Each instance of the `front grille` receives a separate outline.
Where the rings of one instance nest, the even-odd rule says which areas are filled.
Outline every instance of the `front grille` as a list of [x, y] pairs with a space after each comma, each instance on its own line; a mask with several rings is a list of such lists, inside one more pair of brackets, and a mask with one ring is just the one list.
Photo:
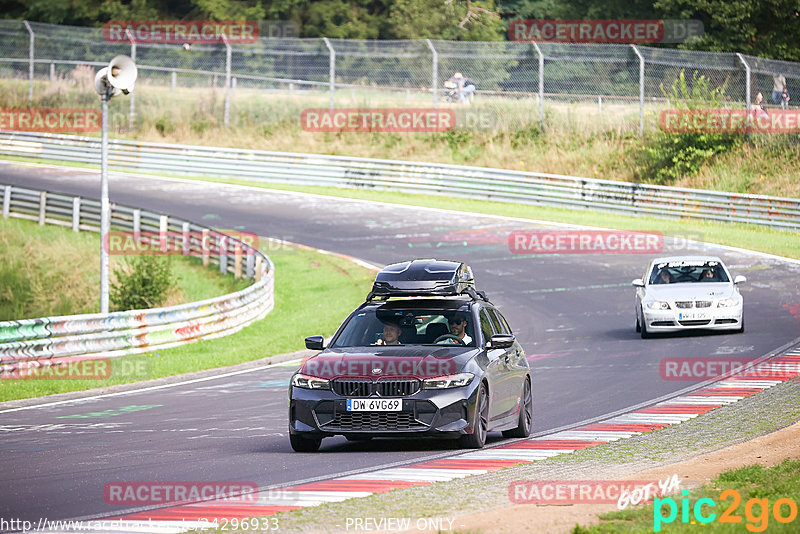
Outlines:
[[373, 382], [365, 380], [334, 380], [332, 384], [334, 392], [341, 396], [352, 397], [367, 397], [372, 394], [373, 386]]
[[650, 325], [655, 327], [659, 326], [674, 326], [674, 322], [672, 321], [653, 321]]
[[401, 397], [413, 395], [420, 390], [420, 381], [415, 379], [385, 380], [374, 381], [365, 380], [343, 379], [338, 379], [333, 381], [333, 391], [339, 395], [347, 397], [368, 397], [375, 394], [382, 397]]
[[685, 309], [694, 307], [693, 306], [693, 301], [676, 301], [675, 304], [677, 308]]
[[418, 380], [385, 380], [376, 382], [377, 390], [377, 394], [382, 397], [399, 397], [412, 395], [419, 391], [420, 383]]
[[707, 308], [711, 307], [712, 303], [712, 301], [696, 301], [694, 305], [698, 308]]
[[409, 430], [425, 428], [427, 426], [415, 420], [412, 413], [400, 412], [343, 412], [337, 414], [331, 423], [322, 426], [326, 430], [357, 431], [388, 431]]
[[739, 322], [735, 319], [717, 319], [716, 322], [716, 324], [733, 324]]
[[710, 323], [710, 320], [687, 320], [683, 321], [679, 321], [679, 324], [683, 326], [697, 326], [706, 325]]

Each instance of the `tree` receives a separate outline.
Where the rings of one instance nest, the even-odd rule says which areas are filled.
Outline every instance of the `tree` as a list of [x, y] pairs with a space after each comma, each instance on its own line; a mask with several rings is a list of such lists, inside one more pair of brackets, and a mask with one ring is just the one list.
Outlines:
[[416, 39], [429, 38], [445, 40], [456, 40], [495, 41], [503, 39], [504, 29], [498, 11], [492, 0], [484, 1], [432, 0], [395, 0], [390, 11], [388, 23], [390, 37], [401, 39]]

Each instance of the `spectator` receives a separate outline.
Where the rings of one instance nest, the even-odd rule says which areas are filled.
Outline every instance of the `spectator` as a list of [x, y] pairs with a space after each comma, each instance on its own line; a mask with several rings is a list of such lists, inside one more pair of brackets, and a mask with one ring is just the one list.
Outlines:
[[[474, 99], [474, 93], [476, 89], [476, 85], [474, 81], [467, 77], [464, 77], [462, 73], [456, 71], [449, 81], [455, 83], [461, 103], [468, 103]], [[469, 100], [468, 102], [467, 96], [469, 96]]]
[[785, 77], [781, 74], [777, 73], [773, 75], [773, 88], [771, 97], [773, 104], [779, 104], [781, 101], [781, 96], [783, 92], [786, 88], [786, 81]]
[[763, 96], [761, 92], [758, 92], [756, 96], [756, 100], [752, 108], [753, 115], [756, 119], [761, 118], [768, 118], [769, 116], [764, 108], [763, 101]]
[[788, 109], [790, 98], [790, 96], [786, 87], [784, 87], [784, 88], [781, 95], [781, 105], [782, 109]]

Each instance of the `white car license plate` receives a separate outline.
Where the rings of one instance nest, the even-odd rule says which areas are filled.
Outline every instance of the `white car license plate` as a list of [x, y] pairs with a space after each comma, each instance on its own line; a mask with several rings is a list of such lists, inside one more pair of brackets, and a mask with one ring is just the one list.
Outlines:
[[679, 320], [704, 320], [710, 318], [704, 313], [679, 313]]
[[347, 399], [347, 411], [368, 411], [387, 412], [402, 411], [402, 400], [398, 399]]

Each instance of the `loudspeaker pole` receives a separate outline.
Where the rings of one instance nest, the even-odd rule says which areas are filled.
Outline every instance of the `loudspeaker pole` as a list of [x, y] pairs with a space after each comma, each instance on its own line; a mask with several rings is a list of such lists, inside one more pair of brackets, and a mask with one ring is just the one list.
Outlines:
[[101, 290], [100, 301], [101, 313], [109, 313], [109, 264], [108, 235], [110, 227], [110, 210], [108, 188], [107, 156], [108, 152], [108, 102], [113, 88], [109, 87], [101, 94], [102, 105], [101, 130]]

